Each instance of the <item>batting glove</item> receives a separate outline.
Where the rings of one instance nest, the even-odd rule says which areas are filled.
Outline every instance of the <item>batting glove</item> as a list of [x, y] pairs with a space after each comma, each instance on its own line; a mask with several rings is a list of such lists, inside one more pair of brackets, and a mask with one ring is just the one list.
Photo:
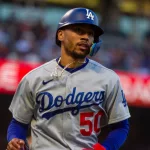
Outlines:
[[92, 149], [88, 148], [86, 149], [86, 148], [82, 150], [105, 150], [107, 149], [101, 145], [102, 144], [96, 143], [95, 146], [94, 144]]

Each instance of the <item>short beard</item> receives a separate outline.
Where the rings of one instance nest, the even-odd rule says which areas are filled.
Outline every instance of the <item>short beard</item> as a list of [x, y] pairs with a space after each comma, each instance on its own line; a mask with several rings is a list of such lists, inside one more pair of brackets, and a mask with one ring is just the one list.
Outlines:
[[75, 49], [72, 51], [71, 51], [67, 48], [65, 48], [65, 50], [67, 54], [68, 55], [75, 59], [82, 59], [86, 58], [86, 56], [90, 53], [90, 49], [89, 49], [85, 51], [87, 53], [82, 54], [78, 54], [75, 50]]

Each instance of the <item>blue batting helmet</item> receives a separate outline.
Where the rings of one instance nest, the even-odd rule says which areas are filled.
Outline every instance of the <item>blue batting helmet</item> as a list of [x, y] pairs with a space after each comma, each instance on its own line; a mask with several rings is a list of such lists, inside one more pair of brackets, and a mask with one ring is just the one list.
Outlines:
[[65, 13], [63, 17], [61, 19], [58, 25], [56, 35], [56, 43], [59, 47], [61, 45], [59, 40], [58, 39], [57, 34], [58, 30], [66, 26], [76, 24], [87, 24], [92, 25], [93, 29], [95, 32], [94, 41], [95, 43], [99, 42], [99, 36], [103, 34], [104, 32], [102, 28], [100, 27], [99, 26], [99, 21], [97, 16], [92, 10], [85, 8], [75, 8], [73, 9], [72, 9]]

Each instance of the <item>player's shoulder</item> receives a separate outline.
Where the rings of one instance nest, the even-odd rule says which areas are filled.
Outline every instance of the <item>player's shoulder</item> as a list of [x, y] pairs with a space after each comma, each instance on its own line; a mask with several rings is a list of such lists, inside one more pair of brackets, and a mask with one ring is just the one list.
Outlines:
[[106, 67], [98, 62], [94, 60], [90, 59], [89, 58], [89, 63], [88, 67], [96, 72], [101, 73], [99, 74], [103, 75], [108, 78], [112, 78], [118, 80], [119, 80], [119, 77], [117, 73], [111, 69]]
[[28, 78], [33, 77], [33, 78], [39, 76], [44, 75], [44, 73], [52, 71], [53, 69], [56, 65], [56, 59], [52, 59], [54, 60], [50, 60], [50, 61], [43, 64], [33, 69], [27, 73], [24, 77]]

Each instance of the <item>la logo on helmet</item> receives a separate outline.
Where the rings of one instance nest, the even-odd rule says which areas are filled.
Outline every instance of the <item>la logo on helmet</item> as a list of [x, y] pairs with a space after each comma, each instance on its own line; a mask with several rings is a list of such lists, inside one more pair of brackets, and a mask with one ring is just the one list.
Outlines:
[[87, 13], [86, 15], [88, 19], [94, 20], [94, 16], [91, 11], [88, 10], [90, 9], [86, 9]]

